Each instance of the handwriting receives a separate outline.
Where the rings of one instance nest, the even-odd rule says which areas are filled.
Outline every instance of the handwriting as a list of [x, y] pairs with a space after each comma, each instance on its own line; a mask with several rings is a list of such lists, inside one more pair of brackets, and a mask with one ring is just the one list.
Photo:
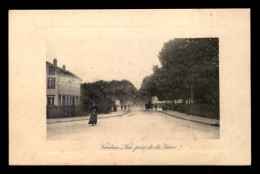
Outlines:
[[133, 152], [143, 150], [171, 150], [176, 149], [176, 147], [172, 145], [166, 144], [158, 144], [142, 145], [134, 145], [133, 143], [118, 145], [111, 144], [109, 143], [104, 143], [106, 144], [101, 144], [101, 149], [108, 150], [131, 150]]

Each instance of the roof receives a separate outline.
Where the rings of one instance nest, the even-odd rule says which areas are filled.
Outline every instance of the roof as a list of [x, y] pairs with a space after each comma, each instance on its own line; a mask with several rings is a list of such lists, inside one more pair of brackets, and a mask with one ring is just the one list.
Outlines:
[[48, 64], [48, 65], [53, 67], [65, 73], [66, 73], [66, 75], [80, 79], [82, 82], [82, 79], [77, 76], [69, 71], [67, 70], [63, 70], [63, 69], [59, 67], [54, 65], [51, 63], [47, 61], [46, 60], [46, 64]]

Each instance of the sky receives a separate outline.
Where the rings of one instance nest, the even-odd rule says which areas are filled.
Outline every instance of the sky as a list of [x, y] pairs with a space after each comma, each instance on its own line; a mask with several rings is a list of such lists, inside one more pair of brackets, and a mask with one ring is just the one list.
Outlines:
[[59, 67], [66, 66], [65, 68], [81, 78], [83, 83], [94, 82], [100, 80], [110, 81], [113, 80], [120, 80], [125, 79], [130, 81], [138, 89], [140, 88], [143, 78], [148, 75], [152, 75], [152, 68], [155, 64], [160, 66], [158, 55], [163, 46], [163, 44], [173, 38], [172, 33], [162, 28], [152, 27], [91, 27], [87, 28], [74, 28], [52, 29], [49, 33], [46, 43], [46, 47], [47, 61], [52, 63], [54, 58], [56, 58]]

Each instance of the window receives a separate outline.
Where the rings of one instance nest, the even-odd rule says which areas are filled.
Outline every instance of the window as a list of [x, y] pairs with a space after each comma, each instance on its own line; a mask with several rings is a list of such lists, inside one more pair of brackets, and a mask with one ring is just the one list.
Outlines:
[[50, 105], [54, 105], [54, 96], [47, 96], [47, 104]]
[[47, 88], [50, 89], [55, 89], [55, 78], [49, 77], [47, 83]]
[[55, 75], [55, 68], [53, 67], [49, 67], [49, 75]]

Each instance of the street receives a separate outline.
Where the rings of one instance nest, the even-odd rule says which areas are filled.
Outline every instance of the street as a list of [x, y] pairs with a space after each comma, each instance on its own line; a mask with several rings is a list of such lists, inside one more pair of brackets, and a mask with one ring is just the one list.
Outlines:
[[47, 140], [95, 140], [93, 139], [111, 140], [122, 139], [131, 141], [132, 140], [161, 140], [184, 139], [215, 139], [219, 138], [219, 127], [209, 125], [205, 124], [197, 123], [186, 120], [181, 119], [156, 111], [146, 111], [142, 108], [132, 108], [132, 110], [128, 112], [124, 115], [116, 117], [110, 117], [102, 118], [98, 119], [97, 125], [93, 126], [88, 124], [88, 120], [84, 120], [67, 122], [63, 122], [47, 124]]

